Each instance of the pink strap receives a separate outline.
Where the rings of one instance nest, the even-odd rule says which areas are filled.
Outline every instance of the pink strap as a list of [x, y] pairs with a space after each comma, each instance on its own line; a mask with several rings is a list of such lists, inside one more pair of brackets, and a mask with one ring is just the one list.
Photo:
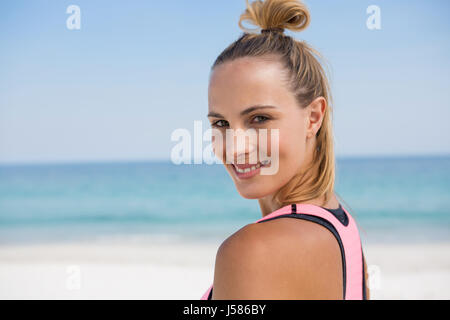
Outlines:
[[[345, 256], [346, 272], [346, 294], [345, 299], [350, 300], [363, 299], [362, 290], [363, 290], [362, 257], [361, 243], [358, 230], [354, 220], [344, 207], [343, 208], [348, 217], [348, 225], [344, 226], [334, 215], [325, 209], [319, 206], [308, 204], [297, 204], [297, 213], [320, 217], [325, 219], [333, 225], [338, 232], [343, 244]], [[292, 213], [291, 209], [291, 205], [287, 205], [257, 220], [255, 223], [282, 215]], [[200, 300], [207, 300], [213, 286], [212, 284], [204, 294]]]
[[204, 293], [200, 300], [208, 300], [209, 295], [213, 287], [213, 285], [211, 285], [208, 290]]

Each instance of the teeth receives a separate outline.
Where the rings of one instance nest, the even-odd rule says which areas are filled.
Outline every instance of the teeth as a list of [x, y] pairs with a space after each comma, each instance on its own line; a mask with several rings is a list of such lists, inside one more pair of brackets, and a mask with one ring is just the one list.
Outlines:
[[245, 169], [241, 169], [236, 166], [235, 167], [236, 171], [240, 173], [244, 173], [252, 171], [257, 169], [261, 166], [259, 162], [258, 164]]

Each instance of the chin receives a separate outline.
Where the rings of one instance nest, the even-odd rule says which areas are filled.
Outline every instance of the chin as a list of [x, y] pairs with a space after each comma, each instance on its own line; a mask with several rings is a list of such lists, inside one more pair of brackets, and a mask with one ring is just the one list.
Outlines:
[[238, 188], [237, 190], [238, 192], [243, 198], [248, 199], [259, 199], [264, 197], [265, 195], [265, 194], [261, 192], [257, 192], [259, 191], [254, 189], [250, 190], [242, 190]]
[[271, 190], [267, 190], [267, 185], [260, 183], [249, 184], [245, 186], [238, 184], [235, 180], [235, 185], [238, 192], [243, 198], [248, 199], [258, 199], [263, 198], [270, 194], [271, 194]]
[[235, 176], [234, 170], [231, 165], [227, 165], [226, 169], [231, 177], [239, 194], [244, 198], [249, 199], [258, 199], [263, 198], [270, 194], [274, 192], [274, 188], [269, 186], [274, 186], [274, 181], [266, 176], [255, 176], [249, 179], [241, 180]]

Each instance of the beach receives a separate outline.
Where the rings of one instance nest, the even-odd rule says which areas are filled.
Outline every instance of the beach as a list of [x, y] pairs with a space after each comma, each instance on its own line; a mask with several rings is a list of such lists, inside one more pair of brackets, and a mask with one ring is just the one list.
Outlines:
[[[220, 242], [201, 243], [192, 241], [184, 242], [171, 241], [154, 243], [125, 243], [104, 241], [97, 243], [58, 243], [17, 245], [0, 245], [0, 299], [199, 299], [212, 283], [214, 270], [215, 255]], [[371, 299], [450, 299], [450, 294], [447, 289], [450, 279], [450, 243], [437, 243], [407, 244], [371, 244], [363, 247], [369, 270], [371, 290]]]
[[[223, 240], [246, 224], [254, 222], [261, 217], [258, 201], [240, 198], [232, 181], [220, 166], [177, 166], [169, 162], [153, 163], [106, 163], [46, 165], [0, 166], [0, 299], [200, 299], [213, 282], [215, 257], [218, 248]], [[431, 158], [343, 159], [338, 161], [339, 177], [337, 189], [344, 200], [342, 204], [357, 222], [371, 281], [371, 299], [450, 299], [447, 287], [450, 282], [450, 206], [450, 158]]]

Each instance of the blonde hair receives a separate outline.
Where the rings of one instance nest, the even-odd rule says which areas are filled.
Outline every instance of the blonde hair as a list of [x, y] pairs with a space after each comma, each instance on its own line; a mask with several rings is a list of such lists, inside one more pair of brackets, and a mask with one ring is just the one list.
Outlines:
[[[310, 24], [310, 14], [305, 4], [297, 0], [258, 0], [250, 3], [246, 0], [246, 10], [240, 17], [239, 26], [244, 32], [241, 37], [227, 47], [216, 59], [211, 69], [225, 62], [241, 57], [256, 57], [275, 54], [289, 73], [289, 86], [301, 107], [306, 108], [316, 97], [324, 97], [327, 103], [322, 124], [316, 135], [316, 143], [312, 162], [301, 172], [297, 172], [292, 179], [275, 193], [274, 199], [282, 206], [294, 203], [302, 203], [324, 196], [324, 204], [328, 201], [334, 192], [335, 178], [335, 162], [332, 126], [332, 114], [330, 89], [326, 74], [319, 60], [320, 54], [305, 42], [297, 40], [283, 33], [284, 29], [288, 29], [292, 31], [302, 31]], [[247, 29], [242, 25], [242, 21], [247, 21], [259, 27], [253, 30]]]

